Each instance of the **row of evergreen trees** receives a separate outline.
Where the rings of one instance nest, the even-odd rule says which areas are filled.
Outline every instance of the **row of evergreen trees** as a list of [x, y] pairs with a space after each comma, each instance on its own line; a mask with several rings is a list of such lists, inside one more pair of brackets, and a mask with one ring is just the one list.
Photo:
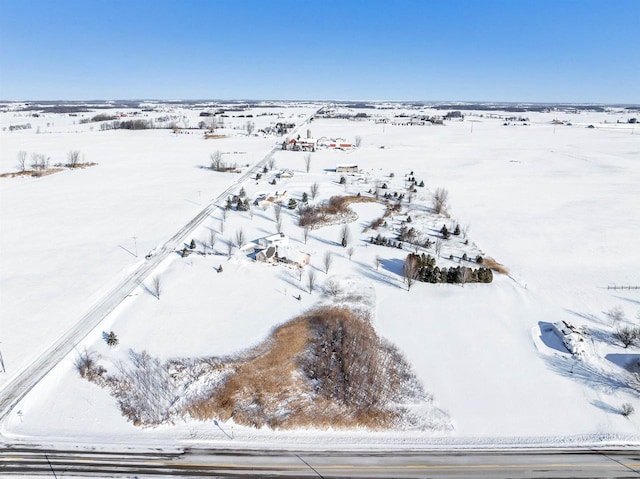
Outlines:
[[462, 266], [447, 268], [446, 267], [440, 268], [436, 265], [436, 260], [431, 256], [423, 253], [419, 255], [411, 253], [407, 257], [407, 262], [415, 262], [415, 279], [422, 282], [437, 283], [491, 283], [493, 279], [493, 274], [491, 269], [482, 267], [475, 269]]

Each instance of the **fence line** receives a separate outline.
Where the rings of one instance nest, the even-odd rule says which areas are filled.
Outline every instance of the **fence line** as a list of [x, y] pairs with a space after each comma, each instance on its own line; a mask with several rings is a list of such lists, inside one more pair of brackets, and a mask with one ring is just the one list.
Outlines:
[[640, 286], [634, 285], [636, 286], [628, 285], [621, 285], [623, 286], [617, 285], [608, 285], [607, 288], [609, 290], [636, 290], [640, 289]]

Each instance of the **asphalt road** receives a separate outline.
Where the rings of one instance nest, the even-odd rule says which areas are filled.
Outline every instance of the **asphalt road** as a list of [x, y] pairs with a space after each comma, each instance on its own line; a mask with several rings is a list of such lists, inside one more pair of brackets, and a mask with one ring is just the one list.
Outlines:
[[0, 451], [0, 475], [44, 475], [60, 477], [80, 476], [137, 477], [241, 477], [358, 478], [488, 478], [496, 479], [525, 478], [640, 478], [640, 452], [597, 451], [451, 452], [413, 452], [401, 451], [366, 453], [335, 452], [331, 453], [292, 451], [271, 451], [188, 450], [183, 453], [87, 453], [75, 451], [14, 449]]
[[[182, 245], [191, 232], [214, 213], [224, 202], [229, 194], [233, 192], [252, 175], [263, 168], [280, 147], [276, 145], [265, 157], [255, 163], [241, 175], [235, 178], [231, 184], [168, 240], [161, 246], [157, 248], [149, 259], [139, 265], [129, 276], [125, 277], [92, 306], [84, 315], [46, 350], [41, 353], [34, 361], [6, 383], [0, 392], [0, 422], [2, 422], [21, 399], [57, 364], [68, 354], [106, 317], [129, 295], [171, 254], [182, 249]], [[292, 135], [301, 130], [309, 121], [313, 113], [293, 131]]]

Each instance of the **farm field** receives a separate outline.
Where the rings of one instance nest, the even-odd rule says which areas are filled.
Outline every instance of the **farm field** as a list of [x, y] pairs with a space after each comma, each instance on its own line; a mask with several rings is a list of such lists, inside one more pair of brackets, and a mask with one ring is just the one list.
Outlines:
[[[528, 122], [506, 122], [509, 112], [466, 111], [464, 121], [453, 119], [442, 124], [407, 125], [400, 114], [413, 115], [416, 109], [396, 104], [389, 108], [367, 109], [369, 120], [315, 117], [299, 135], [359, 145], [343, 149], [319, 148], [313, 152], [276, 150], [272, 167], [234, 187], [232, 194], [248, 199], [250, 210], [225, 209], [225, 201], [184, 240], [188, 255], [177, 249], [15, 407], [2, 426], [3, 435], [20, 440], [164, 443], [168, 440], [276, 444], [432, 445], [637, 443], [640, 439], [638, 415], [621, 415], [623, 403], [640, 409], [639, 390], [631, 374], [640, 354], [637, 345], [623, 346], [614, 335], [616, 328], [640, 326], [640, 290], [607, 289], [613, 285], [637, 285], [640, 257], [636, 252], [640, 228], [640, 131], [625, 123], [629, 112], [613, 108], [603, 112], [527, 112]], [[23, 119], [15, 110], [0, 113], [0, 126], [31, 122], [32, 129], [0, 132], [0, 173], [15, 172], [18, 151], [47, 154], [53, 163], [65, 161], [68, 150], [79, 150], [94, 166], [37, 177], [0, 178], [0, 264], [1, 350], [6, 370], [0, 377], [0, 389], [75, 324], [84, 312], [239, 177], [286, 138], [260, 131], [280, 120], [298, 125], [324, 105], [282, 103], [269, 108], [250, 107], [251, 120], [232, 112], [219, 131], [226, 137], [204, 140], [202, 131], [183, 127], [198, 124], [200, 108], [170, 107], [181, 130], [100, 130], [61, 113]], [[377, 334], [399, 351], [424, 392], [402, 405], [403, 421], [379, 428], [309, 426], [286, 428], [255, 427], [237, 418], [198, 420], [169, 400], [172, 412], [156, 424], [133, 425], [108, 389], [79, 377], [77, 358], [87, 350], [110, 374], [129, 370], [133, 352], [145, 351], [160, 364], [179, 359], [186, 363], [204, 358], [232, 359], [261, 345], [278, 326], [320, 306], [348, 307], [367, 317]], [[439, 268], [481, 267], [474, 258], [494, 258], [508, 273], [493, 272], [492, 283], [407, 283], [402, 271], [409, 252], [435, 256]], [[309, 205], [324, 206], [333, 196], [353, 198], [347, 210], [306, 231], [299, 224], [299, 206], [306, 192]], [[294, 265], [256, 262], [259, 241], [281, 232], [287, 239], [288, 257], [306, 257], [310, 263], [301, 270]], [[201, 397], [222, 379], [206, 372], [177, 386], [181, 401]], [[414, 228], [422, 244], [389, 247], [371, 241], [379, 234], [396, 242], [400, 228]], [[552, 329], [562, 320], [573, 327], [582, 345], [571, 354]], [[215, 172], [208, 167], [216, 150], [240, 172]], [[439, 187], [448, 191], [447, 215], [433, 212], [433, 196]], [[107, 346], [102, 334], [113, 331], [119, 338], [116, 347]], [[441, 226], [462, 231], [442, 239]], [[335, 171], [345, 165], [357, 165], [357, 173]], [[354, 115], [362, 110], [340, 107], [334, 111]], [[255, 133], [246, 135], [246, 121], [255, 121]], [[268, 203], [268, 197], [284, 202], [281, 210]], [[397, 203], [397, 194], [405, 195], [394, 212], [387, 205]], [[441, 111], [424, 108], [421, 114], [440, 115]], [[346, 224], [349, 238], [341, 245]]]

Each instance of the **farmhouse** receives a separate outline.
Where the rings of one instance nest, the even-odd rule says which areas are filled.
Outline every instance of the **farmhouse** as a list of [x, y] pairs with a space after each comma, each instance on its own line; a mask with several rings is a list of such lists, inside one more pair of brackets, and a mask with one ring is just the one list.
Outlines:
[[292, 138], [283, 142], [282, 147], [283, 150], [300, 151], [316, 151], [317, 140], [312, 138], [298, 139]]
[[258, 239], [258, 244], [263, 248], [267, 249], [271, 247], [288, 246], [289, 242], [289, 238], [282, 233], [278, 233], [273, 235]]
[[355, 164], [339, 164], [338, 166], [337, 164], [335, 171], [338, 173], [357, 173], [358, 171], [358, 166]]
[[301, 268], [308, 265], [310, 262], [310, 255], [306, 253], [303, 253], [287, 247], [272, 246], [257, 253], [255, 257], [256, 261], [271, 264], [280, 264], [295, 268]]

